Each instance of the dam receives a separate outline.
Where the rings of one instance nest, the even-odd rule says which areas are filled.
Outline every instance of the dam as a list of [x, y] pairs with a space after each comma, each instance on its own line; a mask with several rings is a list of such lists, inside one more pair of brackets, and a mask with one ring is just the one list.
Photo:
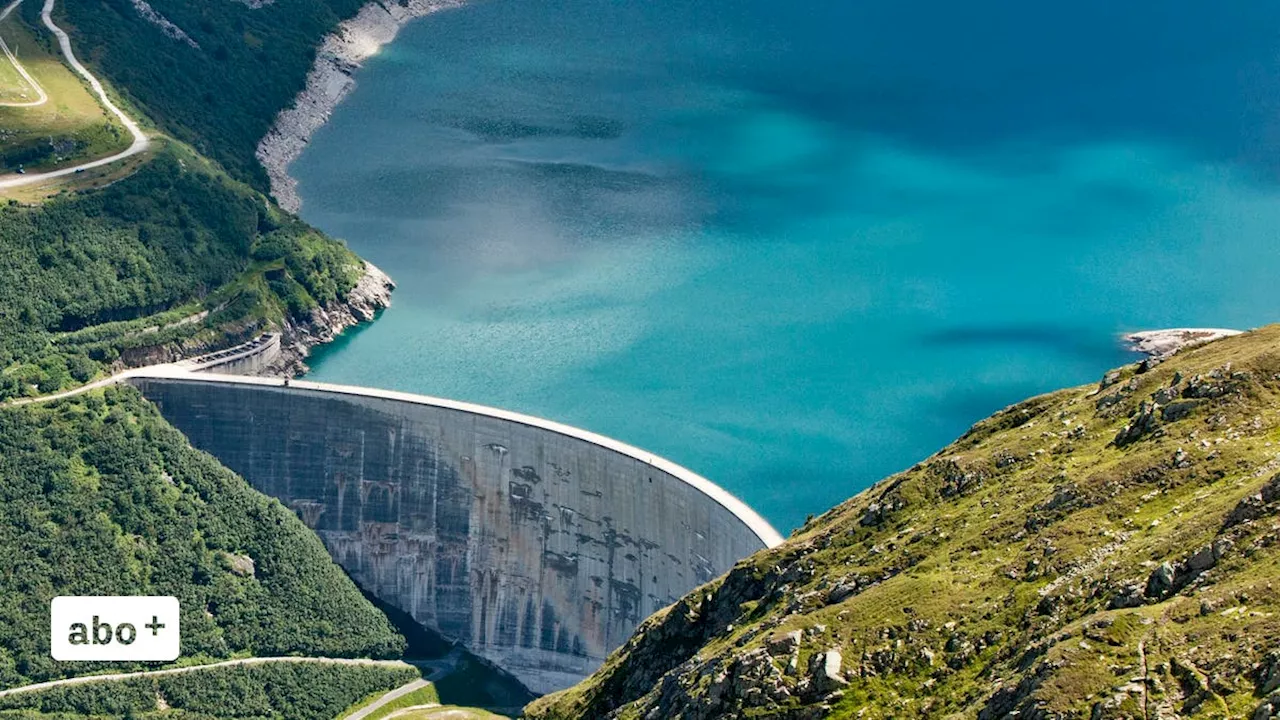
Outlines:
[[545, 693], [572, 685], [599, 667], [645, 617], [727, 570], [738, 560], [782, 539], [764, 519], [724, 490], [688, 470], [623, 443], [554, 422], [470, 404], [382, 390], [234, 375], [195, 373], [172, 367], [130, 371], [127, 378], [195, 445], [295, 511], [320, 537], [334, 559], [366, 590], [517, 677], [534, 692]]

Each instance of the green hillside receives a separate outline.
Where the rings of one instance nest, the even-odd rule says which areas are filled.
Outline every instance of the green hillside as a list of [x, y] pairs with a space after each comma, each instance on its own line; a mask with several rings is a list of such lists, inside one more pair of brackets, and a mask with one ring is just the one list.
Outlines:
[[536, 701], [527, 710], [531, 718], [1040, 718], [1271, 718], [1280, 714], [1280, 418], [1280, 325], [1178, 354], [1162, 364], [1145, 363], [1109, 373], [1100, 383], [1033, 398], [979, 423], [946, 449], [815, 519], [780, 547], [759, 553], [649, 620], [595, 675], [570, 690]]
[[265, 329], [281, 327], [286, 316], [305, 318], [312, 308], [341, 301], [359, 279], [363, 265], [348, 249], [272, 206], [257, 192], [231, 179], [183, 146], [168, 145], [133, 175], [104, 189], [58, 197], [37, 206], [0, 205], [0, 399], [47, 393], [81, 383], [119, 361], [129, 365], [146, 364], [148, 355], [167, 347], [185, 355], [242, 341]]
[[[197, 46], [169, 37], [130, 1], [85, 2], [70, 0], [55, 4], [55, 18], [68, 29], [78, 54], [144, 128], [159, 130], [149, 151], [135, 158], [43, 185], [12, 189], [0, 201], [0, 400], [56, 392], [125, 366], [154, 363], [226, 347], [264, 332], [307, 325], [313, 309], [342, 303], [363, 272], [363, 262], [343, 246], [282, 211], [260, 192], [266, 181], [252, 153], [274, 117], [301, 90], [320, 38], [361, 5], [355, 0], [284, 0], [256, 9], [242, 3], [155, 2], [153, 8], [189, 30]], [[84, 134], [105, 122], [102, 108], [64, 64], [52, 37], [39, 20], [40, 1], [28, 0], [5, 20], [3, 31], [14, 42], [20, 39], [34, 71], [48, 79], [49, 102], [38, 107], [1, 107], [0, 164], [37, 166], [39, 152], [55, 165], [102, 155], [112, 148]]]
[[49, 657], [49, 601], [57, 595], [175, 595], [182, 602], [182, 658], [227, 658], [234, 654], [399, 657], [405, 642], [332, 561], [317, 538], [283, 505], [258, 493], [210, 457], [195, 450], [131, 388], [115, 387], [47, 405], [0, 409], [0, 625], [0, 688], [104, 670], [129, 671], [129, 664], [58, 663]]
[[322, 38], [363, 5], [364, 0], [276, 0], [270, 3], [193, 0], [152, 0], [149, 5], [188, 35], [199, 47], [172, 39], [140, 15], [129, 0], [73, 0], [59, 5], [60, 13], [76, 31], [72, 34], [99, 72], [132, 100], [162, 131], [197, 148], [240, 179], [266, 191], [267, 177], [253, 156], [258, 142], [267, 132], [278, 111], [289, 105], [302, 88]]
[[409, 665], [346, 665], [284, 662], [207, 668], [179, 674], [149, 676], [118, 680], [86, 682], [0, 698], [0, 720], [61, 720], [69, 718], [175, 720], [220, 720], [269, 718], [287, 720], [331, 720], [372, 693], [375, 697], [420, 677], [418, 671]]

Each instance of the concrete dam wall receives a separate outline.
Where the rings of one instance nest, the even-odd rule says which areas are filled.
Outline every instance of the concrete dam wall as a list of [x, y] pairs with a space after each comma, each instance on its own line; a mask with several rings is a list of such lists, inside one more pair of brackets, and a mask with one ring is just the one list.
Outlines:
[[570, 686], [597, 668], [646, 616], [729, 569], [740, 558], [782, 539], [765, 521], [722, 489], [678, 466], [607, 438], [555, 423], [488, 408], [406, 394], [295, 381], [163, 371], [134, 373], [130, 379], [195, 446], [209, 452], [260, 490], [285, 502], [321, 537], [334, 559], [370, 592], [509, 671], [538, 693]]

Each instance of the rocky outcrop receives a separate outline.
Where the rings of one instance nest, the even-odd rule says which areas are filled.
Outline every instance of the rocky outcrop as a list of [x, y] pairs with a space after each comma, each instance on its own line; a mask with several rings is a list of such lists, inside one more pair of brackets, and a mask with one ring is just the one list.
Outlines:
[[296, 213], [301, 205], [294, 180], [288, 174], [289, 165], [302, 153], [314, 132], [326, 122], [332, 112], [354, 87], [353, 73], [363, 61], [377, 53], [381, 46], [393, 40], [402, 26], [413, 19], [463, 4], [463, 0], [391, 0], [386, 2], [370, 2], [325, 39], [318, 51], [304, 89], [297, 97], [293, 106], [279, 113], [272, 128], [260, 142], [256, 154], [269, 176], [272, 194], [283, 208]]
[[145, 0], [132, 0], [135, 9], [141, 17], [159, 28], [166, 36], [184, 43], [193, 49], [200, 50], [200, 45], [183, 30], [158, 12]]
[[307, 371], [305, 359], [314, 347], [332, 341], [345, 330], [360, 323], [373, 320], [378, 311], [389, 307], [395, 284], [388, 275], [367, 261], [364, 274], [353, 289], [339, 302], [313, 309], [307, 317], [302, 319], [286, 318], [279, 362], [262, 374], [287, 377], [302, 375]]
[[1153, 358], [1164, 358], [1170, 356], [1184, 348], [1199, 345], [1226, 337], [1241, 334], [1240, 330], [1213, 328], [1175, 328], [1132, 333], [1124, 337], [1131, 350], [1142, 353]]

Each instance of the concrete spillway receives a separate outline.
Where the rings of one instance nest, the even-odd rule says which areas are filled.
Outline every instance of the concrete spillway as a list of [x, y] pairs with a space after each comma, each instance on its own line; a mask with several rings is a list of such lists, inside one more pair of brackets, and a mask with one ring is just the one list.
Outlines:
[[593, 671], [648, 615], [723, 572], [744, 556], [782, 539], [763, 519], [723, 490], [687, 470], [626, 445], [575, 428], [489, 408], [387, 391], [257, 378], [136, 371], [130, 379], [192, 443], [290, 507], [320, 536], [336, 561], [370, 592], [519, 677], [532, 691], [545, 692], [569, 686]]

